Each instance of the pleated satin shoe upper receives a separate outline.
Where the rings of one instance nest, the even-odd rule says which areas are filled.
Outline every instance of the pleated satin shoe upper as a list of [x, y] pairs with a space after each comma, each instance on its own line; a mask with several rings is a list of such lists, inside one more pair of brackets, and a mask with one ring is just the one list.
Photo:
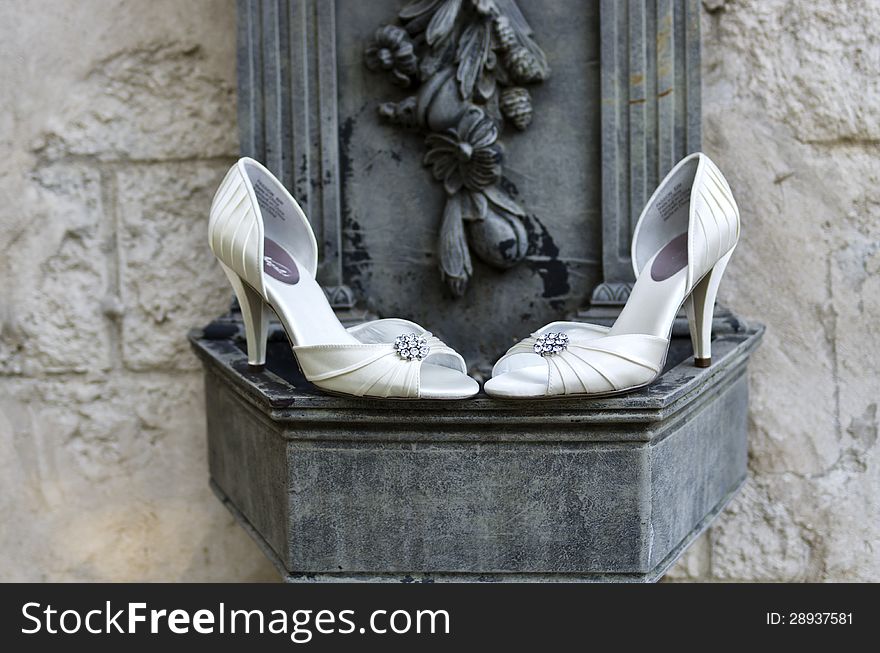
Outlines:
[[[348, 332], [358, 340], [358, 344], [334, 344], [294, 346], [293, 350], [306, 378], [324, 388], [361, 396], [412, 398], [423, 397], [421, 377], [423, 363], [429, 363], [467, 374], [467, 367], [463, 358], [438, 338], [416, 323], [404, 319], [388, 318], [365, 323], [349, 328]], [[397, 339], [410, 334], [422, 337], [410, 344], [397, 345]], [[408, 347], [407, 351], [417, 351], [405, 359], [400, 352]]]
[[238, 297], [248, 345], [248, 364], [259, 370], [265, 363], [270, 306], [281, 322], [291, 342], [295, 357], [306, 379], [325, 390], [359, 397], [457, 399], [477, 394], [480, 386], [467, 375], [467, 366], [460, 355], [420, 325], [401, 319], [377, 320], [345, 329], [340, 323], [316, 279], [318, 248], [309, 222], [296, 201], [272, 173], [254, 159], [242, 158], [229, 170], [213, 199], [208, 229], [210, 246], [222, 265]]
[[[556, 322], [542, 328], [515, 345], [493, 367], [493, 377], [487, 384], [487, 390], [498, 396], [518, 397], [524, 392], [529, 396], [577, 394], [603, 394], [647, 383], [660, 372], [668, 343], [665, 338], [638, 334], [610, 336], [608, 327], [574, 322]], [[565, 347], [555, 346], [560, 351], [537, 353], [541, 348], [541, 337], [549, 334], [566, 334]], [[550, 342], [558, 341], [558, 336]]]
[[647, 385], [662, 372], [669, 346], [669, 334], [675, 314], [694, 288], [735, 245], [739, 236], [739, 212], [728, 184], [714, 163], [702, 153], [695, 153], [681, 160], [666, 177], [649, 200], [638, 221], [633, 238], [632, 259], [637, 278], [650, 266], [651, 283], [637, 284], [620, 318], [612, 328], [574, 322], [556, 322], [542, 328], [512, 347], [495, 365], [492, 378], [484, 386], [489, 395], [505, 397], [534, 397], [573, 394], [609, 394]]
[[[637, 278], [648, 261], [668, 240], [670, 235], [687, 232], [687, 257], [688, 265], [686, 293], [710, 270], [721, 257], [736, 245], [740, 232], [740, 214], [729, 185], [717, 166], [705, 154], [698, 152], [685, 157], [673, 168], [651, 196], [637, 223], [632, 240], [631, 255], [634, 272]], [[676, 179], [690, 167], [695, 167], [691, 188], [682, 187], [682, 192], [689, 192], [690, 209], [684, 222], [678, 222], [681, 218], [677, 215], [673, 216], [671, 223], [664, 223], [669, 214], [658, 204], [657, 197], [667, 191], [669, 182]]]
[[[220, 260], [266, 299], [266, 291], [263, 278], [264, 248], [265, 237], [269, 238], [291, 253], [300, 265], [304, 265], [312, 277], [316, 275], [318, 255], [317, 243], [307, 218], [296, 200], [268, 169], [253, 159], [244, 157], [231, 167], [215, 194], [211, 207], [208, 231], [210, 248]], [[282, 197], [285, 201], [274, 205], [274, 209], [283, 220], [264, 222], [257, 196], [260, 185], [270, 189], [273, 195]], [[255, 175], [257, 185], [250, 179]]]

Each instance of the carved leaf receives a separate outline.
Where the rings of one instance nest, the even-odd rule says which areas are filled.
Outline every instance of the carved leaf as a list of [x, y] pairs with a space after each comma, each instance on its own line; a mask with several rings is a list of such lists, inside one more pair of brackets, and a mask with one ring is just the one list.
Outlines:
[[487, 102], [494, 96], [496, 89], [496, 80], [495, 75], [484, 69], [476, 85], [475, 96], [480, 102]]
[[462, 219], [461, 198], [458, 194], [447, 198], [440, 230], [439, 251], [441, 275], [449, 286], [453, 293], [459, 296], [463, 295], [473, 271], [469, 250]]
[[519, 217], [525, 217], [526, 213], [507, 193], [495, 185], [487, 187], [482, 191], [491, 203], [505, 211]]
[[401, 19], [406, 20], [417, 17], [433, 9], [442, 0], [413, 0], [404, 6], [398, 14]]
[[403, 20], [403, 26], [409, 35], [412, 41], [417, 47], [422, 48], [425, 44], [425, 32], [432, 16], [430, 11], [409, 20]]
[[442, 5], [437, 9], [428, 26], [426, 33], [426, 39], [429, 45], [433, 46], [442, 41], [451, 33], [453, 28], [461, 6], [462, 0], [443, 0]]
[[442, 70], [445, 66], [447, 62], [451, 61], [452, 43], [447, 43], [446, 45], [435, 50], [428, 51], [422, 58], [419, 67], [419, 73], [421, 78], [426, 84], [430, 84], [435, 75], [442, 74]]
[[476, 220], [482, 220], [486, 219], [488, 210], [488, 200], [482, 192], [470, 192], [469, 194], [472, 211], [469, 215], [465, 215], [463, 219]]
[[521, 35], [530, 36], [533, 32], [530, 26], [520, 10], [515, 0], [494, 0], [499, 13], [507, 17], [512, 27]]
[[491, 28], [489, 22], [477, 22], [470, 25], [466, 28], [460, 40], [456, 58], [459, 64], [456, 75], [459, 85], [459, 89], [462, 99], [469, 100], [473, 95], [475, 83], [481, 76], [488, 57], [491, 32]]

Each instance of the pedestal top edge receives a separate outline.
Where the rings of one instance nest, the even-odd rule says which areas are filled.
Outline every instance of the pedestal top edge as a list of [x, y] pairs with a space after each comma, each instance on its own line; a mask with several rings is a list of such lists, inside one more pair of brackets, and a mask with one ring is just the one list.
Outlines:
[[452, 423], [467, 419], [473, 423], [502, 420], [517, 423], [567, 421], [571, 420], [610, 423], [652, 422], [660, 421], [720, 385], [737, 373], [760, 342], [765, 329], [762, 324], [740, 322], [741, 327], [737, 332], [720, 334], [713, 342], [713, 365], [708, 368], [697, 368], [690, 357], [669, 370], [648, 387], [620, 396], [591, 399], [569, 397], [514, 401], [493, 399], [482, 393], [471, 399], [456, 401], [421, 400], [386, 400], [351, 398], [325, 394], [317, 389], [296, 386], [269, 370], [254, 373], [248, 369], [246, 356], [231, 338], [209, 338], [198, 328], [188, 334], [192, 348], [202, 361], [206, 372], [217, 376], [277, 420], [320, 420], [354, 418], [369, 415], [371, 419], [396, 421], [402, 413], [409, 419], [417, 412], [420, 419]]

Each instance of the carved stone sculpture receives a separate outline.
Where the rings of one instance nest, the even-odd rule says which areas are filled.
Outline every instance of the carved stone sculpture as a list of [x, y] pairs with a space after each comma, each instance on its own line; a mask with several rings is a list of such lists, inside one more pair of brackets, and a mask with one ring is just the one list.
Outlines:
[[426, 151], [423, 161], [447, 194], [438, 243], [441, 275], [455, 296], [464, 295], [473, 272], [471, 250], [488, 265], [502, 269], [513, 267], [526, 256], [527, 234], [521, 218], [526, 214], [501, 186], [504, 148], [498, 137], [507, 121], [518, 130], [526, 130], [532, 119], [531, 95], [525, 86], [545, 80], [550, 74], [545, 55], [532, 39], [532, 31], [514, 0], [411, 0], [398, 12], [399, 23], [381, 26], [365, 49], [365, 64], [370, 70], [386, 72], [394, 84], [412, 90], [412, 94], [399, 101], [380, 104], [379, 117], [402, 127], [424, 132]]

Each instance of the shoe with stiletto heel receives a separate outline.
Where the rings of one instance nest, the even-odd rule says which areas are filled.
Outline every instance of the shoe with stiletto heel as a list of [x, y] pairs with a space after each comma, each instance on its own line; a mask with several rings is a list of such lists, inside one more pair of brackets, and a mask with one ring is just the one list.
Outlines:
[[697, 367], [711, 366], [711, 328], [717, 289], [740, 235], [740, 214], [728, 184], [715, 164], [703, 153], [693, 153], [678, 163], [660, 184], [642, 212], [633, 235], [632, 259], [636, 280], [627, 303], [612, 328], [576, 322], [557, 322], [547, 325], [512, 347], [496, 364], [484, 388], [489, 395], [505, 398], [532, 398], [558, 396], [607, 396], [631, 391], [651, 384], [662, 372], [668, 351], [673, 321], [683, 305], [686, 311]]
[[242, 158], [229, 170], [213, 199], [209, 223], [209, 242], [231, 284], [240, 305], [246, 336], [248, 363], [257, 371], [265, 365], [269, 318], [274, 311], [289, 338], [296, 361], [308, 381], [327, 392], [362, 397], [408, 399], [464, 399], [479, 392], [479, 384], [467, 375], [467, 366], [460, 355], [418, 324], [402, 319], [379, 319], [346, 329], [336, 317], [315, 277], [317, 268], [317, 244], [309, 222], [294, 198], [271, 172], [252, 158]]

